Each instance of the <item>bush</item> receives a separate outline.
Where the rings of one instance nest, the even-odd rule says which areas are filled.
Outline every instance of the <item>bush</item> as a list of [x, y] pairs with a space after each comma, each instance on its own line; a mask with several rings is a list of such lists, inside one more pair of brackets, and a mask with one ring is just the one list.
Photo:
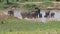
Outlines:
[[52, 6], [55, 5], [51, 2], [45, 2], [44, 4], [47, 6]]
[[4, 24], [6, 22], [2, 20], [1, 19], [0, 24]]
[[38, 6], [34, 4], [27, 4], [23, 6], [26, 7], [24, 8], [31, 10], [35, 8], [36, 7]]
[[10, 32], [12, 32], [12, 29], [10, 29]]
[[1, 6], [6, 9], [10, 7], [18, 7], [20, 5], [16, 3], [12, 3], [6, 4], [5, 2], [4, 6]]

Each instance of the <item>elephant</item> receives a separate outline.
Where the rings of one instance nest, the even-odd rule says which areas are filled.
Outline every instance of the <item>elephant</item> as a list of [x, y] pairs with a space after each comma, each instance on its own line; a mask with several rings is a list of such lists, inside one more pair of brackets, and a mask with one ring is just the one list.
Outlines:
[[31, 12], [21, 12], [22, 18], [26, 18], [24, 17], [31, 18], [36, 18], [37, 17], [37, 13], [33, 11], [29, 11]]
[[11, 16], [14, 16], [14, 11], [10, 10], [9, 12], [8, 10], [8, 14]]
[[50, 11], [46, 12], [44, 17], [48, 17], [50, 15]]

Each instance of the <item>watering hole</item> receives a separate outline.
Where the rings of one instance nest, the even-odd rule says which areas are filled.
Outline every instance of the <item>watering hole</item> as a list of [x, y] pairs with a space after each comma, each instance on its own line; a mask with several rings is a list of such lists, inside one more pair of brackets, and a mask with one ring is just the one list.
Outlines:
[[[54, 12], [55, 14], [53, 18], [52, 17], [46, 18], [44, 17], [45, 13], [45, 11], [43, 10], [41, 10], [42, 18], [38, 18], [34, 19], [35, 18], [29, 18], [25, 17], [24, 19], [29, 20], [33, 20], [37, 21], [35, 20], [44, 22], [48, 21], [52, 20], [50, 21], [55, 20], [56, 21], [60, 21], [60, 10], [55, 11], [57, 10], [52, 10], [49, 12]], [[20, 19], [23, 19], [23, 17], [21, 13], [21, 11], [14, 11], [14, 17], [16, 17]], [[8, 15], [8, 11], [5, 11], [4, 14]], [[24, 14], [23, 14], [24, 16], [26, 15]]]

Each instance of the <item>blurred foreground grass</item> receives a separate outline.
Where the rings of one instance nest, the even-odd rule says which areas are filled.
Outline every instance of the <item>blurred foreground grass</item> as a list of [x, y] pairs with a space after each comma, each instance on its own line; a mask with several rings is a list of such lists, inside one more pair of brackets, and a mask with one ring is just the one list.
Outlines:
[[12, 18], [14, 17], [10, 17], [5, 20], [0, 20], [0, 34], [60, 34], [60, 21], [50, 21], [44, 24], [44, 23], [36, 21], [35, 22], [31, 21], [29, 21], [22, 19], [23, 20]]

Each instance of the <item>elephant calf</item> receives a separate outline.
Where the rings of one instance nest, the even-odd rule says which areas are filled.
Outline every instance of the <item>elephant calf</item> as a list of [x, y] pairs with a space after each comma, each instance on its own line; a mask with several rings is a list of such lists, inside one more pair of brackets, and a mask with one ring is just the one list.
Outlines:
[[10, 16], [14, 16], [14, 11], [8, 11], [8, 13]]

